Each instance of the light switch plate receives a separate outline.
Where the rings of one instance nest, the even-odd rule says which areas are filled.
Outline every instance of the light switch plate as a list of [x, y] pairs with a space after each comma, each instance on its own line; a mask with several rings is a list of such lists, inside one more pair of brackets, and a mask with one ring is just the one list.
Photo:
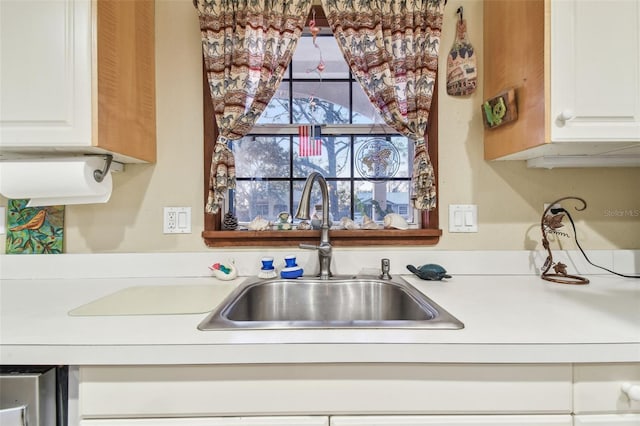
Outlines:
[[473, 233], [478, 232], [478, 206], [471, 204], [466, 204], [462, 205], [449, 205], [449, 233]]

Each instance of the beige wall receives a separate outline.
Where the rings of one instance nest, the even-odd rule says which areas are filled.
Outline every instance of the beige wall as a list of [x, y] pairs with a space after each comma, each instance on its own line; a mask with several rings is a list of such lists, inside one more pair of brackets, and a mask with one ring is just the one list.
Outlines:
[[[543, 203], [568, 195], [577, 195], [586, 199], [589, 205], [586, 211], [575, 214], [581, 243], [585, 249], [640, 249], [640, 217], [617, 217], [609, 215], [610, 211], [640, 210], [640, 168], [530, 170], [521, 162], [484, 162], [483, 157], [483, 131], [479, 106], [484, 96], [481, 86], [472, 97], [456, 98], [446, 95], [442, 79], [440, 102], [440, 217], [444, 235], [434, 250], [518, 250], [540, 248], [539, 221]], [[191, 0], [156, 0], [158, 161], [156, 165], [127, 165], [125, 173], [114, 175], [114, 189], [112, 199], [104, 205], [69, 206], [66, 211], [66, 252], [73, 253], [203, 251], [208, 250], [199, 236], [203, 228], [202, 206], [203, 159], [202, 150], [201, 57], [198, 22]], [[448, 0], [441, 50], [441, 70], [446, 68], [446, 54], [452, 45], [457, 8], [462, 4], [468, 24], [469, 37], [478, 54], [482, 71], [482, 2], [478, 0]], [[479, 232], [472, 234], [448, 234], [448, 204], [477, 204], [479, 208]], [[162, 206], [191, 206], [193, 211], [192, 235], [163, 235], [162, 230]], [[567, 239], [563, 247], [575, 248]]]

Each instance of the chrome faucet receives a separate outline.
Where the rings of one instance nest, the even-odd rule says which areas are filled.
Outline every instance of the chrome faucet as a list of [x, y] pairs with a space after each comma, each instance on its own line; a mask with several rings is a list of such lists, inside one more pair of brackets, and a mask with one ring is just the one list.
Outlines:
[[311, 191], [314, 181], [317, 180], [320, 187], [322, 199], [322, 212], [320, 241], [319, 245], [300, 244], [299, 247], [305, 249], [313, 249], [318, 250], [319, 262], [320, 269], [319, 276], [321, 280], [328, 280], [332, 274], [330, 268], [332, 253], [332, 248], [329, 238], [329, 197], [327, 183], [324, 177], [319, 172], [313, 172], [307, 177], [295, 217], [299, 219], [310, 220], [309, 214], [311, 197]]

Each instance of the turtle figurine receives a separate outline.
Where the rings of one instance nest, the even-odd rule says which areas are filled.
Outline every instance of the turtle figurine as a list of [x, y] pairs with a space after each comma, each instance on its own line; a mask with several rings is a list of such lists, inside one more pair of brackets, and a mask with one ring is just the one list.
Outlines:
[[441, 280], [444, 278], [451, 278], [451, 275], [448, 275], [446, 271], [442, 266], [435, 264], [427, 264], [417, 267], [411, 265], [407, 265], [407, 269], [420, 278], [424, 280], [437, 281]]

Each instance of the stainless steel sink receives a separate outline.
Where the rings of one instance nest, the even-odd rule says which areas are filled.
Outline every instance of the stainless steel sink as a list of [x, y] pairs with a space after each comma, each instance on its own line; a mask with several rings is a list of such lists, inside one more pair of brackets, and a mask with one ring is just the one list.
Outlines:
[[396, 328], [429, 329], [459, 329], [465, 327], [462, 323], [410, 284], [400, 278], [390, 280], [373, 277], [334, 277], [329, 280], [310, 278], [301, 278], [293, 280], [279, 279], [262, 280], [257, 278], [247, 280], [236, 289], [197, 326], [201, 330], [214, 330], [239, 328], [248, 329], [333, 328]]

